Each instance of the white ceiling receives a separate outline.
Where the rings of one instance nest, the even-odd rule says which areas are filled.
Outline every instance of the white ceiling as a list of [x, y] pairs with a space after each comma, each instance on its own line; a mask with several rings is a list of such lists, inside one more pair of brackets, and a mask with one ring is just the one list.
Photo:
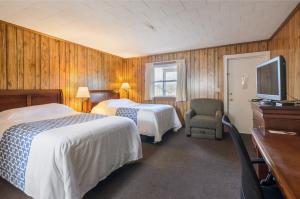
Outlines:
[[57, 1], [53, 0], [9, 0], [5, 1], [0, 0], [0, 19], [67, 40], [117, 55], [124, 57], [129, 57], [192, 49], [259, 40], [268, 39], [298, 3], [298, 1], [260, 0], [262, 1], [248, 0], [233, 1], [227, 0], [220, 1], [210, 0], [203, 1], [181, 0], [68, 0]]

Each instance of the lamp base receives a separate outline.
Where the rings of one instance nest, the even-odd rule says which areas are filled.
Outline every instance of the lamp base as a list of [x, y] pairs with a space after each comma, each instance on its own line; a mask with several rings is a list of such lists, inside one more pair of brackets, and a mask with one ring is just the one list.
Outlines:
[[87, 113], [87, 106], [85, 106], [87, 99], [82, 99], [81, 102], [81, 112], [86, 113]]

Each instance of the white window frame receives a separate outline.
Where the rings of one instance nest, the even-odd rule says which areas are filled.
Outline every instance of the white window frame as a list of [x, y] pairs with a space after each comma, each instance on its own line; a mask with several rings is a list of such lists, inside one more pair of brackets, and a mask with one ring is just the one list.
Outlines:
[[[155, 83], [159, 83], [161, 82], [163, 83], [163, 95], [158, 95], [156, 96], [154, 91], [154, 99], [155, 98], [175, 98], [176, 96], [176, 92], [175, 95], [166, 95], [166, 89], [164, 89], [166, 87], [166, 83], [169, 82], [176, 82], [177, 85], [177, 78], [173, 80], [166, 80], [166, 74], [168, 69], [163, 69], [163, 80], [156, 81], [154, 80], [153, 83], [153, 87], [155, 91]], [[162, 68], [164, 67], [167, 68], [172, 66], [167, 66], [168, 65], [173, 64], [176, 66], [175, 72], [177, 72], [177, 69], [176, 62], [172, 61], [170, 62], [164, 62], [154, 63], [154, 79], [155, 79], [155, 68]], [[168, 70], [172, 71], [175, 69], [170, 69]], [[163, 65], [167, 65], [165, 66]]]

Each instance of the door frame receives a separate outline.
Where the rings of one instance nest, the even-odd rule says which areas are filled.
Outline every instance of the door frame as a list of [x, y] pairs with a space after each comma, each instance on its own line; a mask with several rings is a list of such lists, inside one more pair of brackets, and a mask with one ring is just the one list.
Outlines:
[[230, 60], [243, 59], [247, 58], [260, 57], [265, 57], [268, 59], [270, 59], [270, 51], [261, 51], [259, 52], [247, 53], [241, 54], [225, 55], [223, 56], [224, 70], [224, 108], [224, 114], [225, 112], [228, 116], [228, 108], [229, 104], [228, 97], [228, 83], [229, 85], [228, 77], [229, 73], [228, 72], [228, 64]]

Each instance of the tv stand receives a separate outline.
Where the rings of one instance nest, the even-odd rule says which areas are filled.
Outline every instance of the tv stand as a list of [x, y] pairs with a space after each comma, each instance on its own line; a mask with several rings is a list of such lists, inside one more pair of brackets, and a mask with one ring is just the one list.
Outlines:
[[280, 107], [273, 105], [275, 106], [270, 106], [262, 105], [259, 103], [253, 102], [252, 101], [251, 106], [253, 113], [253, 127], [256, 128], [263, 128], [275, 130], [279, 130], [296, 131], [298, 132], [300, 128], [300, 106], [284, 106]]

